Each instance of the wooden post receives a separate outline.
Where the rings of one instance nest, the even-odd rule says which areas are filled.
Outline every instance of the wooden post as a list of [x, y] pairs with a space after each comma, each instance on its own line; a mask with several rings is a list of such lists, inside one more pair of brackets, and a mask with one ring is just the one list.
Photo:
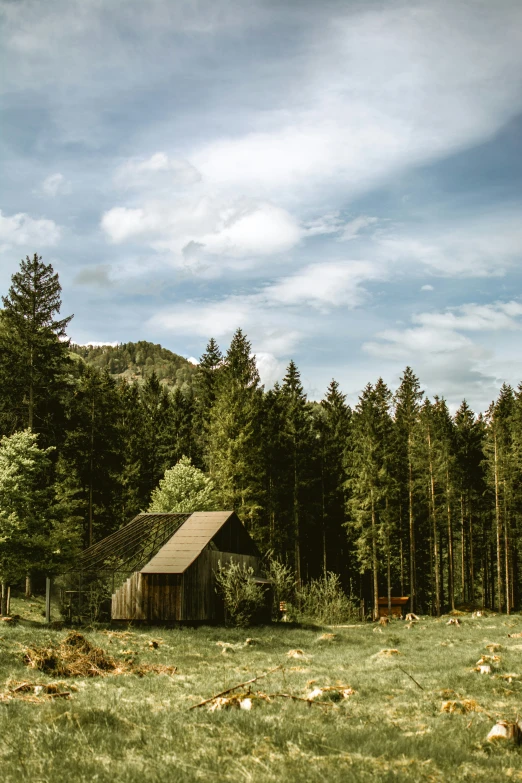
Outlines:
[[10, 617], [10, 605], [11, 591], [11, 587], [9, 584], [7, 587], [6, 608], [6, 615]]
[[50, 623], [51, 619], [51, 578], [46, 576], [46, 594], [45, 615], [45, 619], [46, 623]]

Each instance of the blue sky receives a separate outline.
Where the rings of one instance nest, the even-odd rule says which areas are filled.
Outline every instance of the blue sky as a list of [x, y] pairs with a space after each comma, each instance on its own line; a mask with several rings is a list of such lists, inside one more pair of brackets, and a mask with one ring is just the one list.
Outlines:
[[186, 356], [199, 357], [213, 335], [225, 350], [236, 327], [241, 326], [250, 338], [266, 385], [281, 377], [291, 357], [297, 362], [308, 393], [318, 400], [334, 376], [353, 403], [363, 386], [381, 375], [394, 389], [406, 363], [414, 367], [427, 393], [444, 395], [454, 408], [464, 396], [476, 410], [485, 410], [503, 381], [515, 384], [522, 380], [521, 330], [522, 319], [522, 5], [516, 0], [393, 2], [230, 0], [49, 0], [0, 0], [0, 28], [2, 125], [0, 132], [0, 290], [5, 291], [21, 257], [37, 252], [60, 272], [65, 314], [75, 312], [69, 335], [77, 343], [152, 340]]

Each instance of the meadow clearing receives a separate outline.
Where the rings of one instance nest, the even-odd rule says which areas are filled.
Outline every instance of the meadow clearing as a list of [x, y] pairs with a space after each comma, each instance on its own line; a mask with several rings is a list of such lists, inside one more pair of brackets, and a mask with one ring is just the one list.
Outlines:
[[[344, 627], [297, 627], [281, 624], [244, 630], [219, 627], [168, 629], [157, 628], [79, 629], [87, 639], [125, 667], [143, 663], [177, 667], [175, 672], [63, 678], [37, 671], [24, 664], [24, 648], [59, 644], [67, 637], [68, 629], [54, 630], [42, 624], [40, 601], [13, 601], [12, 611], [30, 619], [0, 625], [0, 768], [3, 782], [56, 783], [82, 781], [121, 783], [189, 781], [330, 781], [522, 781], [522, 747], [510, 742], [491, 744], [485, 738], [497, 719], [515, 720], [522, 703], [522, 615], [460, 616], [461, 626], [446, 625], [448, 619], [421, 618], [413, 628], [398, 620], [383, 628], [370, 623]], [[251, 701], [251, 710], [232, 706], [215, 709], [215, 702], [194, 709], [190, 707], [236, 684], [278, 668], [273, 673], [233, 693]], [[13, 690], [23, 684], [44, 686], [59, 681], [70, 698], [45, 695], [45, 688]], [[490, 655], [491, 674], [479, 674], [474, 668], [483, 655]]]

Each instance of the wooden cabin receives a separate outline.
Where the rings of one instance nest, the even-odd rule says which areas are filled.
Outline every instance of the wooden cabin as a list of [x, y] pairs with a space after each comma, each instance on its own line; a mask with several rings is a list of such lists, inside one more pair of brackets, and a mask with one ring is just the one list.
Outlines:
[[222, 597], [217, 593], [215, 576], [219, 561], [223, 564], [232, 560], [253, 568], [255, 576], [260, 583], [269, 584], [261, 575], [261, 563], [259, 550], [236, 514], [231, 511], [197, 512], [190, 515], [145, 565], [133, 573], [112, 596], [111, 618], [115, 620], [140, 621], [150, 623], [199, 622], [219, 622], [224, 620], [224, 606]]
[[[402, 618], [407, 606], [407, 604], [410, 600], [408, 596], [404, 597], [397, 597], [391, 596], [391, 607], [392, 617]], [[388, 604], [388, 597], [378, 597], [379, 617], [388, 617], [388, 613], [389, 609]]]

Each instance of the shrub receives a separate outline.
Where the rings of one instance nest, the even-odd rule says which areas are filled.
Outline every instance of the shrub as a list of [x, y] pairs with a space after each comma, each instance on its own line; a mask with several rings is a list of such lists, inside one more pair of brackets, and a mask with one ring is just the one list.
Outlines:
[[323, 577], [313, 580], [298, 591], [297, 599], [302, 619], [309, 619], [324, 624], [338, 624], [357, 617], [357, 609], [353, 602], [347, 597], [342, 588], [339, 576], [332, 572], [327, 572]]
[[224, 565], [219, 560], [216, 574], [217, 588], [223, 597], [225, 606], [227, 620], [238, 626], [245, 626], [250, 624], [264, 604], [265, 600], [265, 594], [263, 588], [256, 583], [253, 568], [236, 562], [232, 559]]
[[277, 560], [270, 560], [268, 566], [268, 577], [272, 583], [273, 597], [273, 616], [279, 619], [279, 608], [281, 601], [290, 605], [295, 603], [296, 588], [295, 575], [293, 569]]

